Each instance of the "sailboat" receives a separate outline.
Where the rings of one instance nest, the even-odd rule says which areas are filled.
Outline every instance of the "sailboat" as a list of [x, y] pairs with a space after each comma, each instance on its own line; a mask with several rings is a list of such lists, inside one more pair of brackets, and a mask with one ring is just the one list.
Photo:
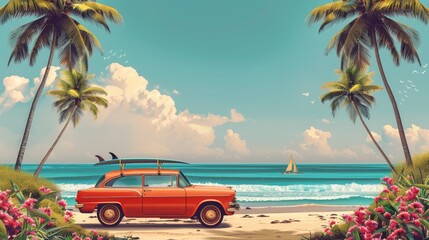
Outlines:
[[292, 154], [288, 165], [283, 173], [284, 174], [297, 174], [299, 173], [297, 167], [296, 163], [292, 157]]

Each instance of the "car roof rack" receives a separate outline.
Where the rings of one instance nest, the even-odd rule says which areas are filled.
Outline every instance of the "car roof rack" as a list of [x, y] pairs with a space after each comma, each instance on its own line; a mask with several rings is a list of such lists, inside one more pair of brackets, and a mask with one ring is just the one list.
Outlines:
[[123, 175], [124, 168], [126, 164], [133, 164], [152, 163], [156, 163], [158, 168], [158, 175], [160, 175], [160, 172], [162, 164], [167, 163], [188, 164], [190, 164], [186, 162], [169, 159], [149, 158], [118, 158], [114, 153], [110, 152], [108, 153], [112, 156], [112, 160], [106, 160], [102, 157], [99, 155], [95, 155], [98, 159], [100, 161], [93, 166], [106, 165], [119, 164], [121, 172], [121, 175]]

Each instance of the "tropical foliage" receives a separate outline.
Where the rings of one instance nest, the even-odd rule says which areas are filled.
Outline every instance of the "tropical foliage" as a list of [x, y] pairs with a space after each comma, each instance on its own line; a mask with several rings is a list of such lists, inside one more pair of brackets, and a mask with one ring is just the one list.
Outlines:
[[337, 110], [342, 107], [346, 107], [348, 113], [351, 120], [355, 123], [357, 116], [358, 116], [362, 124], [375, 145], [386, 161], [389, 165], [392, 171], [396, 173], [396, 170], [387, 156], [376, 141], [372, 133], [369, 129], [364, 120], [363, 117], [369, 119], [370, 115], [369, 108], [375, 103], [375, 99], [371, 94], [382, 89], [382, 87], [375, 85], [371, 85], [373, 72], [368, 73], [366, 69], [360, 69], [357, 67], [350, 67], [345, 70], [338, 70], [336, 71], [340, 76], [339, 80], [335, 82], [328, 82], [321, 86], [322, 89], [328, 89], [321, 97], [322, 104], [326, 101], [331, 101], [331, 108], [333, 116], [335, 116]]
[[[414, 175], [409, 175], [405, 177], [401, 174], [396, 184], [393, 179], [388, 177], [383, 178], [383, 183], [387, 186], [380, 195], [375, 198], [373, 207], [366, 208], [360, 207], [351, 215], [344, 215], [343, 220], [349, 227], [346, 233], [346, 239], [354, 240], [355, 239], [386, 239], [390, 240], [403, 239], [417, 240], [426, 239], [429, 235], [429, 205], [426, 203], [429, 196], [429, 176], [420, 182], [415, 179]], [[325, 236], [321, 239], [338, 239], [339, 236], [334, 234], [332, 230], [338, 224], [334, 221], [330, 221], [330, 227], [325, 229]]]
[[96, 85], [90, 85], [90, 81], [94, 76], [93, 74], [89, 74], [85, 71], [81, 72], [74, 70], [64, 70], [62, 72], [57, 85], [58, 89], [49, 91], [46, 93], [58, 99], [53, 104], [57, 109], [60, 114], [59, 123], [66, 121], [62, 129], [54, 142], [40, 163], [34, 174], [37, 177], [51, 153], [59, 141], [70, 122], [72, 122], [75, 128], [79, 122], [81, 117], [85, 111], [89, 111], [96, 120], [99, 111], [98, 106], [108, 107], [108, 100], [98, 95], [107, 95], [106, 91], [101, 87]]
[[[72, 225], [73, 219], [73, 213], [65, 209], [67, 205], [65, 201], [56, 199], [50, 206], [41, 206], [44, 201], [57, 196], [59, 193], [43, 186], [38, 189], [41, 195], [38, 199], [30, 197], [26, 198], [19, 187], [12, 181], [10, 181], [13, 191], [8, 190], [4, 191], [0, 191], [0, 239], [20, 240], [33, 239], [31, 240], [54, 239], [79, 239], [85, 239], [89, 240], [94, 239], [100, 240], [104, 238], [96, 233], [96, 231], [91, 231], [90, 236], [80, 237], [82, 235], [75, 232], [69, 233], [68, 231]], [[57, 224], [62, 221], [69, 223], [61, 226]], [[14, 198], [19, 202], [15, 203]]]
[[[344, 67], [345, 63], [349, 61], [354, 65], [360, 67], [366, 66], [370, 64], [370, 50], [373, 49], [382, 80], [391, 102], [394, 112], [403, 149], [406, 162], [408, 166], [412, 166], [412, 161], [401, 118], [395, 98], [385, 75], [379, 52], [379, 48], [386, 48], [390, 53], [395, 64], [399, 65], [401, 57], [407, 61], [412, 62], [416, 61], [420, 64], [420, 60], [416, 49], [416, 45], [419, 41], [419, 35], [417, 31], [410, 27], [400, 22], [393, 19], [394, 16], [402, 16], [410, 18], [415, 18], [425, 23], [429, 21], [429, 11], [419, 0], [338, 0], [313, 9], [309, 16], [309, 24], [322, 21], [319, 32], [341, 21], [350, 20], [340, 31], [336, 33], [327, 46], [327, 52], [335, 49], [338, 56], [341, 56], [341, 66]], [[400, 45], [399, 50], [396, 45]]]
[[[32, 123], [36, 107], [44, 86], [51, 67], [55, 50], [59, 50], [59, 58], [60, 62], [71, 70], [78, 63], [82, 61], [87, 68], [88, 62], [88, 58], [92, 53], [94, 48], [101, 49], [101, 45], [95, 35], [77, 20], [79, 18], [100, 26], [110, 32], [107, 20], [117, 23], [122, 23], [122, 18], [118, 11], [111, 7], [96, 2], [83, 0], [9, 0], [6, 5], [0, 8], [0, 23], [4, 23], [13, 18], [28, 17], [36, 17], [36, 19], [19, 27], [10, 34], [10, 40], [13, 46], [13, 49], [9, 61], [9, 65], [12, 61], [19, 62], [29, 58], [30, 66], [34, 64], [41, 49], [46, 47], [50, 47], [50, 52], [48, 61], [44, 75], [33, 100], [27, 121], [24, 133], [15, 165], [15, 170], [20, 170]], [[31, 48], [28, 46], [33, 43]]]

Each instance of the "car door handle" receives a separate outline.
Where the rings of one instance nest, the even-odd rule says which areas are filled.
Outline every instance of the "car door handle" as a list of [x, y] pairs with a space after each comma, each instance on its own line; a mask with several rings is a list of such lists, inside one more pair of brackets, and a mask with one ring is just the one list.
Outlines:
[[144, 192], [150, 192], [152, 190], [148, 189], [145, 189]]

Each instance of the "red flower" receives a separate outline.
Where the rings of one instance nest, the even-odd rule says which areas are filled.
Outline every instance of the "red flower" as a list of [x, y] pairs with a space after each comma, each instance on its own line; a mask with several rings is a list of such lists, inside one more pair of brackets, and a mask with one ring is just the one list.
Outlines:
[[34, 203], [38, 201], [37, 200], [33, 198], [28, 198], [24, 203], [23, 205], [22, 203], [22, 207], [28, 209], [32, 210], [34, 206]]
[[380, 206], [374, 209], [375, 211], [376, 212], [380, 214], [382, 214], [386, 211], [385, 210], [383, 206]]
[[57, 202], [59, 206], [64, 207], [64, 209], [67, 205], [66, 201], [62, 199]]

